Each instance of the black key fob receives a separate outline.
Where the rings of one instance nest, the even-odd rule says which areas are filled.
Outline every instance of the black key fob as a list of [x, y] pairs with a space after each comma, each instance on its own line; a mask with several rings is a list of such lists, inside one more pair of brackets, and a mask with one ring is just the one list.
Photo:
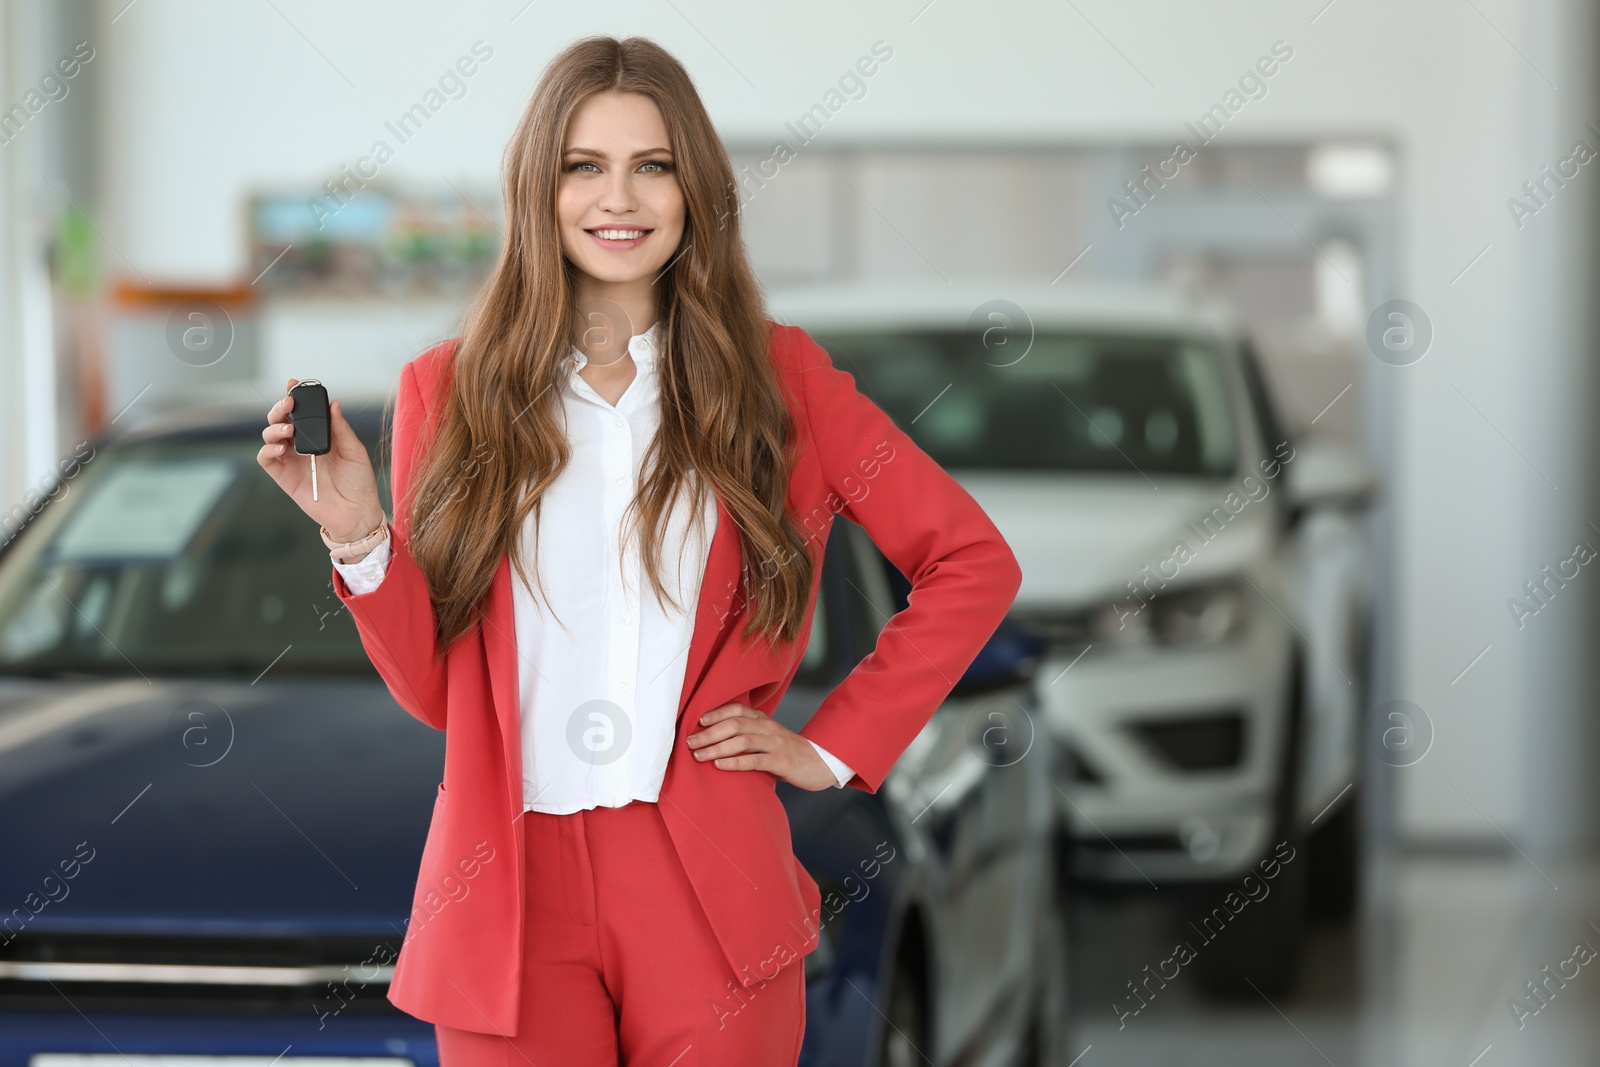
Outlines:
[[331, 430], [329, 397], [326, 389], [317, 379], [304, 379], [289, 391], [294, 401], [290, 414], [294, 430], [295, 450], [297, 454], [314, 456], [327, 454], [331, 448]]

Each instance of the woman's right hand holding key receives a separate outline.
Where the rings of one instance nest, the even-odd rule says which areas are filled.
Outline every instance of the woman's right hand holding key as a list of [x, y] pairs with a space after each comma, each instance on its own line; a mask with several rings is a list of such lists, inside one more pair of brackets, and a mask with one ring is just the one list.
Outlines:
[[[339, 401], [329, 401], [330, 452], [318, 457], [319, 499], [312, 500], [310, 456], [294, 452], [294, 427], [290, 417], [294, 399], [287, 393], [268, 410], [268, 425], [261, 431], [264, 444], [258, 453], [258, 463], [306, 514], [326, 529], [329, 537], [340, 542], [356, 541], [385, 524], [387, 517], [382, 508], [371, 460], [367, 450], [343, 415]], [[299, 379], [288, 379], [288, 389], [292, 390]]]

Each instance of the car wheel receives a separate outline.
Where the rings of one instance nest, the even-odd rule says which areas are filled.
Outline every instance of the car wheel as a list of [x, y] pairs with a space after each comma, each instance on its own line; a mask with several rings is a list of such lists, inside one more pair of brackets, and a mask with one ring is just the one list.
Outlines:
[[[1362, 869], [1361, 836], [1362, 821], [1361, 793], [1358, 785], [1351, 792], [1340, 809], [1314, 831], [1310, 844], [1311, 858], [1310, 912], [1314, 918], [1343, 923], [1354, 916], [1359, 906]], [[1367, 712], [1370, 701], [1373, 658], [1373, 629], [1369, 622], [1358, 621], [1352, 623], [1354, 634], [1350, 645], [1357, 650], [1355, 669], [1357, 692], [1355, 735], [1357, 740], [1358, 781], [1362, 773]]]
[[[1064, 1067], [1070, 1028], [1070, 967], [1066, 915], [1069, 899], [1058, 873], [1047, 890], [1048, 903], [1046, 914], [1041, 917], [1037, 938], [1040, 951], [1035, 999], [1021, 1054], [1017, 1060], [1019, 1067]], [[1053, 871], [1060, 872], [1064, 863], [1059, 857], [1066, 841], [1063, 836], [1048, 864]]]
[[1188, 910], [1194, 914], [1185, 929], [1194, 933], [1196, 979], [1203, 990], [1226, 996], [1276, 996], [1290, 992], [1298, 975], [1305, 939], [1311, 871], [1307, 838], [1299, 828], [1298, 808], [1300, 755], [1304, 721], [1304, 656], [1297, 648], [1290, 662], [1287, 719], [1275, 808], [1274, 842], [1262, 862], [1237, 879], [1195, 887]]
[[885, 1024], [882, 1030], [876, 1062], [882, 1067], [917, 1067], [924, 1062], [924, 1027], [925, 1013], [920, 983], [908, 962], [902, 958], [894, 967], [885, 1004]]
[[1349, 920], [1357, 911], [1360, 893], [1361, 871], [1360, 790], [1352, 790], [1343, 803], [1312, 835], [1309, 846], [1310, 887], [1309, 904], [1310, 914], [1315, 918], [1341, 922]]
[[[1196, 897], [1184, 932], [1194, 936], [1187, 940], [1197, 957], [1193, 965], [1199, 987], [1211, 994], [1228, 997], [1276, 997], [1292, 992], [1302, 961], [1306, 927], [1309, 861], [1303, 838], [1289, 840], [1291, 860], [1278, 863], [1276, 877], [1268, 880], [1257, 870], [1233, 883], [1215, 884], [1205, 898]], [[1243, 887], [1248, 877], [1250, 889]]]

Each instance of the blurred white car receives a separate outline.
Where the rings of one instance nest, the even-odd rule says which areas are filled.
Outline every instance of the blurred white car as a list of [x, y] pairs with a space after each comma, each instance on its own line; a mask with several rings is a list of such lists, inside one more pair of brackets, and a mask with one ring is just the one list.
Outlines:
[[1214, 987], [1248, 976], [1263, 990], [1291, 982], [1309, 903], [1336, 914], [1353, 908], [1359, 877], [1360, 714], [1365, 701], [1370, 604], [1363, 507], [1376, 487], [1372, 468], [1347, 446], [1288, 435], [1246, 336], [1224, 305], [1144, 285], [1081, 285], [980, 291], [956, 286], [807, 288], [769, 293], [772, 316], [804, 327], [887, 413], [979, 500], [1017, 552], [1025, 576], [1012, 616], [1045, 632], [1052, 651], [1036, 676], [1045, 718], [1063, 753], [1055, 777], [1078, 879], [1165, 888], [1181, 882], [1203, 916], [1250, 872], [1265, 889], [1196, 967]]

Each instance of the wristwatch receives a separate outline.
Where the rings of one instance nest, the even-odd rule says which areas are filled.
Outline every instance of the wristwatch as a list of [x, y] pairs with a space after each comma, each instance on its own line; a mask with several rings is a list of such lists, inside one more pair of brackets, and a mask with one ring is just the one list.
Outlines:
[[330, 557], [333, 562], [345, 564], [356, 562], [385, 540], [388, 534], [388, 522], [386, 517], [384, 522], [375, 530], [361, 538], [351, 542], [340, 542], [332, 539], [325, 527], [318, 525], [323, 540], [330, 550]]

